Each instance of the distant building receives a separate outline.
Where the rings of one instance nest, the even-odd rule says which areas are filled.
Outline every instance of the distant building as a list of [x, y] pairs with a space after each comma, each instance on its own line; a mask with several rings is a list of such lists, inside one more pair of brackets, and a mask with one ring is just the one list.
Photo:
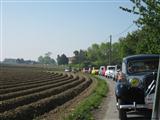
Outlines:
[[75, 59], [76, 61], [75, 57], [68, 57], [69, 62], [67, 63], [71, 64], [74, 63]]
[[17, 64], [17, 63], [16, 59], [11, 58], [8, 58], [4, 59], [3, 63], [8, 64]]

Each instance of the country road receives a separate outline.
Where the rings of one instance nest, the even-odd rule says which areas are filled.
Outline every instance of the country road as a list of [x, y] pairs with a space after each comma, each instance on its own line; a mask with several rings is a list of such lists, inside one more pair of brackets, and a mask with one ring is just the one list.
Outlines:
[[103, 102], [100, 107], [100, 108], [95, 111], [94, 112], [94, 116], [95, 120], [119, 120], [118, 117], [118, 111], [116, 107], [116, 101], [114, 91], [115, 86], [115, 82], [111, 80], [107, 79], [103, 77], [100, 77], [105, 80], [106, 80], [108, 85], [109, 89], [107, 96], [104, 98]]
[[[93, 112], [95, 120], [119, 120], [118, 113], [118, 111], [116, 107], [116, 101], [114, 89], [115, 89], [115, 82], [109, 79], [103, 78], [105, 77], [99, 77], [101, 78], [107, 81], [107, 82], [109, 89], [107, 96], [105, 97], [99, 109], [98, 109]], [[147, 112], [147, 115], [149, 116], [144, 116], [144, 112], [141, 112], [143, 113], [136, 115], [132, 113], [134, 112], [131, 112], [127, 113], [127, 116], [128, 120], [150, 120], [151, 114]]]

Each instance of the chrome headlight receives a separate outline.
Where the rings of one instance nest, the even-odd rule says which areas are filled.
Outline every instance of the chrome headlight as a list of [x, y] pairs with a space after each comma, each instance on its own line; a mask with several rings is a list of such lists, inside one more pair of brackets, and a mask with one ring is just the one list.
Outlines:
[[133, 78], [129, 80], [129, 81], [131, 85], [131, 87], [138, 87], [140, 83], [140, 80], [137, 78]]

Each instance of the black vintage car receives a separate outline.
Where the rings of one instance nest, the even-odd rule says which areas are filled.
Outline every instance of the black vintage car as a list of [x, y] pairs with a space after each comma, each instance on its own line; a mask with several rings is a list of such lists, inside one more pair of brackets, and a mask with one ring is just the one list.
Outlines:
[[155, 90], [155, 86], [157, 74], [159, 59], [160, 55], [146, 54], [142, 55], [137, 55], [129, 56], [124, 58], [122, 64], [122, 69], [121, 74], [119, 74], [118, 80], [117, 80], [115, 89], [115, 93], [117, 101], [117, 107], [119, 111], [119, 116], [120, 120], [125, 120], [127, 117], [127, 115], [126, 115], [128, 111], [135, 111], [150, 110], [151, 112], [152, 108], [154, 95]]

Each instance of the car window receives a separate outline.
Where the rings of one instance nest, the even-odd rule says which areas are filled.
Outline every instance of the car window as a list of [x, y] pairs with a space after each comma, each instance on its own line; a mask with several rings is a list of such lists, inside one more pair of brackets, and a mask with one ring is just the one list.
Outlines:
[[158, 69], [158, 59], [145, 59], [143, 60], [138, 60], [130, 61], [128, 62], [127, 71], [129, 73], [133, 73], [148, 72], [156, 72]]
[[115, 70], [115, 67], [109, 67], [108, 70]]

